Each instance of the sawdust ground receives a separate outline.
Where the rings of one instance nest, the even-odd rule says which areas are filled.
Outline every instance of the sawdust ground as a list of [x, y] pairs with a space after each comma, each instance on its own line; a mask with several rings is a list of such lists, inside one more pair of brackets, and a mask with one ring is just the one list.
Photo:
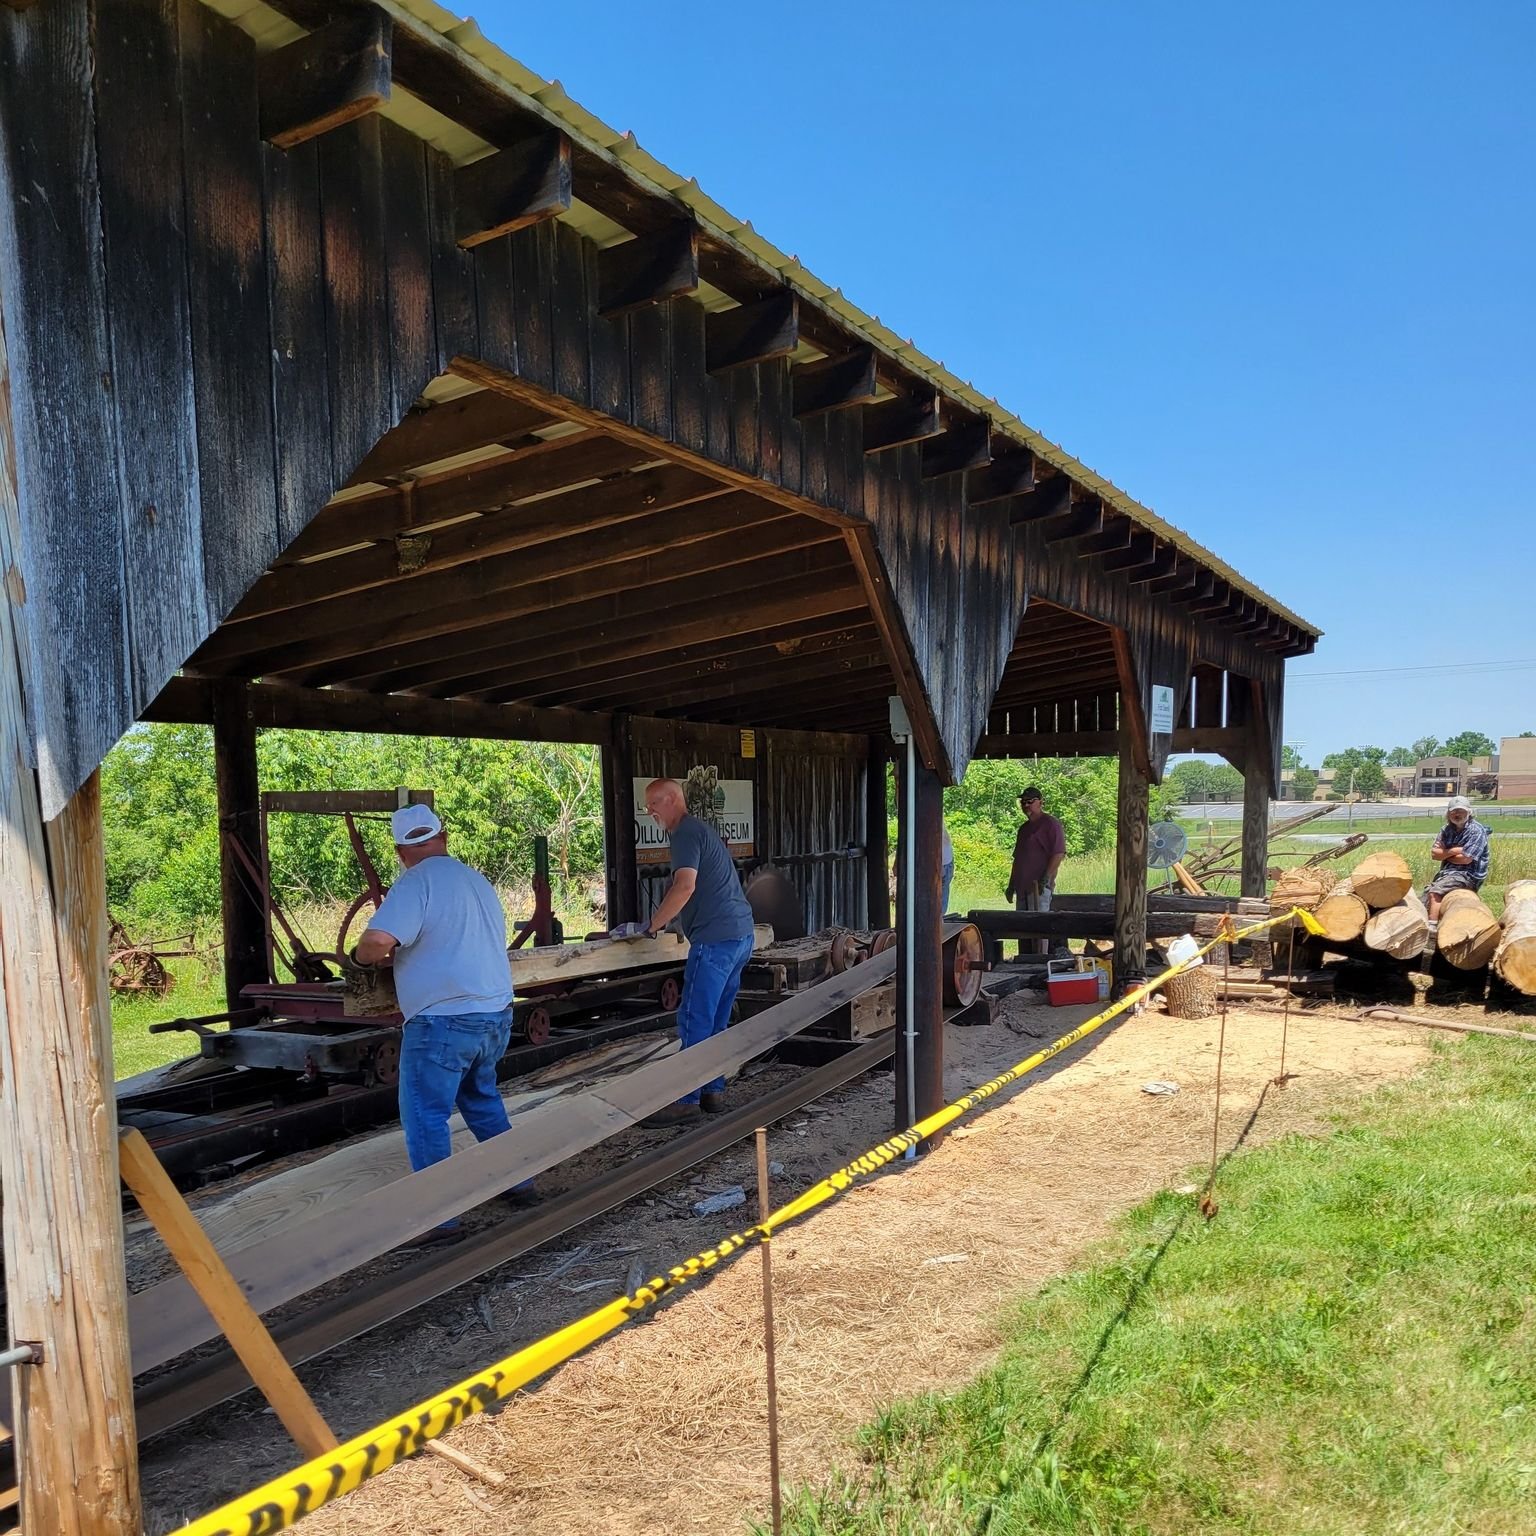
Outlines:
[[[1069, 1267], [1112, 1217], [1210, 1157], [1218, 1020], [1177, 1021], [1156, 1007], [1076, 1046], [956, 1130], [938, 1151], [863, 1185], [773, 1245], [784, 1480], [818, 1479], [851, 1455], [851, 1435], [892, 1398], [969, 1380], [996, 1352], [1003, 1304]], [[759, 1259], [755, 1253], [600, 1345], [497, 1413], [468, 1422], [449, 1442], [508, 1477], [492, 1489], [431, 1458], [417, 1457], [303, 1523], [308, 1536], [357, 1536], [388, 1528], [441, 1536], [477, 1533], [488, 1515], [531, 1534], [732, 1531], [766, 1516], [766, 1429]], [[355, 1434], [611, 1298], [639, 1266], [647, 1276], [716, 1241], [742, 1213], [698, 1219], [690, 1208], [701, 1193], [751, 1181], [751, 1147], [746, 1146], [314, 1364], [301, 1373], [338, 1434]], [[1247, 1140], [1326, 1129], [1330, 1114], [1380, 1082], [1412, 1072], [1427, 1056], [1425, 1032], [1297, 1012], [1291, 1018], [1287, 1066], [1297, 1077], [1266, 1097]], [[162, 1531], [285, 1470], [299, 1459], [268, 1411], [248, 1397], [181, 1436], [165, 1435], [144, 1456], [147, 1530]], [[889, 1133], [892, 1077], [873, 1073], [773, 1129], [769, 1154], [785, 1165], [772, 1193], [780, 1201]], [[1016, 995], [993, 1027], [949, 1029], [945, 1088], [956, 1096], [1087, 1017], [1092, 1009], [1046, 1009]], [[1221, 1148], [1242, 1134], [1279, 1059], [1281, 1019], [1274, 1013], [1232, 1011], [1227, 1020]], [[1147, 1080], [1178, 1082], [1174, 1097], [1143, 1094]]]

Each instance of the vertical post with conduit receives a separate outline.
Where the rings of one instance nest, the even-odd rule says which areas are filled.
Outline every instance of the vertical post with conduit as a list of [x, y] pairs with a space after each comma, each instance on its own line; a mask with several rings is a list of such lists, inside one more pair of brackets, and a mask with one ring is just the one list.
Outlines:
[[[913, 768], [914, 833], [911, 840], [914, 862], [912, 881], [913, 939], [912, 1005], [915, 1022], [914, 1063], [914, 1089], [916, 1116], [921, 1119], [940, 1110], [946, 1102], [943, 1080], [944, 1050], [942, 964], [942, 838], [943, 784], [938, 774], [918, 761]], [[936, 1135], [925, 1144], [931, 1149], [941, 1139]]]
[[1125, 710], [1121, 717], [1117, 818], [1114, 945], [1113, 954], [1115, 996], [1119, 996], [1142, 980], [1146, 962], [1148, 893], [1147, 878], [1149, 782], [1134, 735], [1133, 711]]
[[913, 835], [915, 744], [906, 711], [898, 696], [889, 698], [892, 738], [896, 745], [897, 809], [898, 817], [896, 927], [898, 942], [896, 994], [899, 1033], [895, 1078], [895, 1126], [898, 1132], [916, 1122], [915, 1057], [916, 1025], [914, 969], [915, 954], [913, 893], [915, 860]]
[[866, 923], [871, 928], [881, 929], [891, 926], [891, 917], [888, 878], [889, 855], [887, 825], [887, 768], [888, 756], [884, 739], [872, 735], [869, 739], [865, 781], [865, 842], [867, 894]]
[[227, 1006], [232, 1010], [242, 1007], [241, 992], [245, 986], [269, 980], [267, 919], [263, 900], [247, 870], [229, 846], [232, 839], [243, 845], [253, 865], [262, 867], [257, 737], [245, 681], [229, 680], [215, 684], [213, 700], [213, 750], [220, 837], [220, 882], [224, 980]]

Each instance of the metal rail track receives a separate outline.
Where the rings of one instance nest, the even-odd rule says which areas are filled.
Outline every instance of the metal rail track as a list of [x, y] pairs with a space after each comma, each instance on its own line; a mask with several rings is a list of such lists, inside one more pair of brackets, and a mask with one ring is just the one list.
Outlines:
[[[748, 1136], [759, 1126], [779, 1119], [892, 1057], [894, 1042], [888, 1037], [856, 1046], [776, 1090], [677, 1137], [648, 1156], [588, 1180], [541, 1209], [478, 1233], [445, 1253], [427, 1255], [271, 1327], [273, 1335], [289, 1362], [296, 1364], [318, 1357], [363, 1333], [395, 1319], [672, 1178]], [[252, 1388], [250, 1378], [230, 1349], [225, 1347], [144, 1383], [135, 1394], [139, 1436], [146, 1441]]]

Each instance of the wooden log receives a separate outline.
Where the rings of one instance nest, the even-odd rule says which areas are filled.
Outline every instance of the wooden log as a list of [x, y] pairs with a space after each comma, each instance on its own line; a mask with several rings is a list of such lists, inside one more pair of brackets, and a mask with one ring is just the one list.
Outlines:
[[1413, 876], [1405, 859], [1395, 851], [1383, 850], [1368, 855], [1350, 874], [1354, 892], [1374, 911], [1394, 906], [1401, 901], [1413, 887]]
[[1501, 940], [1494, 956], [1493, 964], [1496, 974], [1506, 983], [1527, 996], [1536, 996], [1536, 880], [1521, 880], [1510, 885], [1506, 892]]
[[1311, 911], [1330, 895], [1339, 880], [1335, 872], [1321, 868], [1298, 867], [1284, 871], [1276, 882], [1270, 897], [1269, 914], [1279, 916], [1295, 907]]
[[1366, 904], [1351, 888], [1351, 883], [1347, 880], [1336, 883], [1329, 895], [1320, 901], [1312, 913], [1313, 918], [1323, 929], [1325, 938], [1337, 942], [1347, 942], [1360, 938], [1370, 917], [1370, 910]]
[[1468, 889], [1451, 891], [1442, 902], [1436, 942], [1440, 954], [1456, 969], [1466, 971], [1476, 970], [1488, 964], [1499, 945], [1501, 932], [1498, 921], [1476, 894]]
[[1423, 951], [1428, 937], [1427, 913], [1423, 900], [1411, 889], [1397, 906], [1382, 909], [1371, 916], [1366, 925], [1363, 937], [1367, 946], [1401, 960], [1411, 959]]

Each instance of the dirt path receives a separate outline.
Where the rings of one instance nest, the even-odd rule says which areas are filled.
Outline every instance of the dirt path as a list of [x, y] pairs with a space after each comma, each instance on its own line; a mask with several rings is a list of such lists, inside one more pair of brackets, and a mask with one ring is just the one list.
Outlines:
[[[962, 1383], [992, 1357], [1004, 1304], [1070, 1266], [1115, 1214], [1181, 1177], [1210, 1151], [1218, 1021], [1175, 1022], [1156, 1009], [1089, 1039], [960, 1127], [939, 1151], [859, 1188], [774, 1244], [785, 1476], [789, 1482], [817, 1477], [851, 1454], [851, 1434], [894, 1396]], [[470, 1536], [490, 1514], [529, 1534], [732, 1531], [765, 1514], [766, 1456], [758, 1259], [753, 1256], [603, 1344], [497, 1414], [461, 1426], [451, 1443], [509, 1475], [498, 1491], [421, 1457], [303, 1522], [307, 1536], [360, 1536], [386, 1528]], [[703, 1192], [750, 1180], [750, 1148], [738, 1148], [699, 1171], [302, 1372], [339, 1434], [354, 1434], [618, 1294], [637, 1259], [647, 1275], [710, 1244], [732, 1227], [731, 1217], [694, 1218], [689, 1207]], [[1422, 1031], [1293, 1015], [1288, 1064], [1297, 1077], [1265, 1100], [1248, 1140], [1322, 1129], [1361, 1092], [1413, 1070], [1428, 1053]], [[210, 1420], [194, 1435], [163, 1438], [144, 1458], [148, 1530], [161, 1531], [284, 1470], [298, 1459], [267, 1411], [249, 1401]], [[774, 1194], [783, 1199], [889, 1133], [891, 1077], [875, 1073], [773, 1130], [770, 1155], [785, 1165]], [[1069, 1029], [1092, 1010], [1039, 1008], [1012, 999], [994, 1027], [950, 1030], [946, 1087], [956, 1095]], [[1278, 1063], [1280, 1017], [1236, 1011], [1228, 1017], [1222, 1147], [1240, 1135]], [[1182, 1091], [1168, 1098], [1141, 1092], [1148, 1080], [1177, 1081]]]

